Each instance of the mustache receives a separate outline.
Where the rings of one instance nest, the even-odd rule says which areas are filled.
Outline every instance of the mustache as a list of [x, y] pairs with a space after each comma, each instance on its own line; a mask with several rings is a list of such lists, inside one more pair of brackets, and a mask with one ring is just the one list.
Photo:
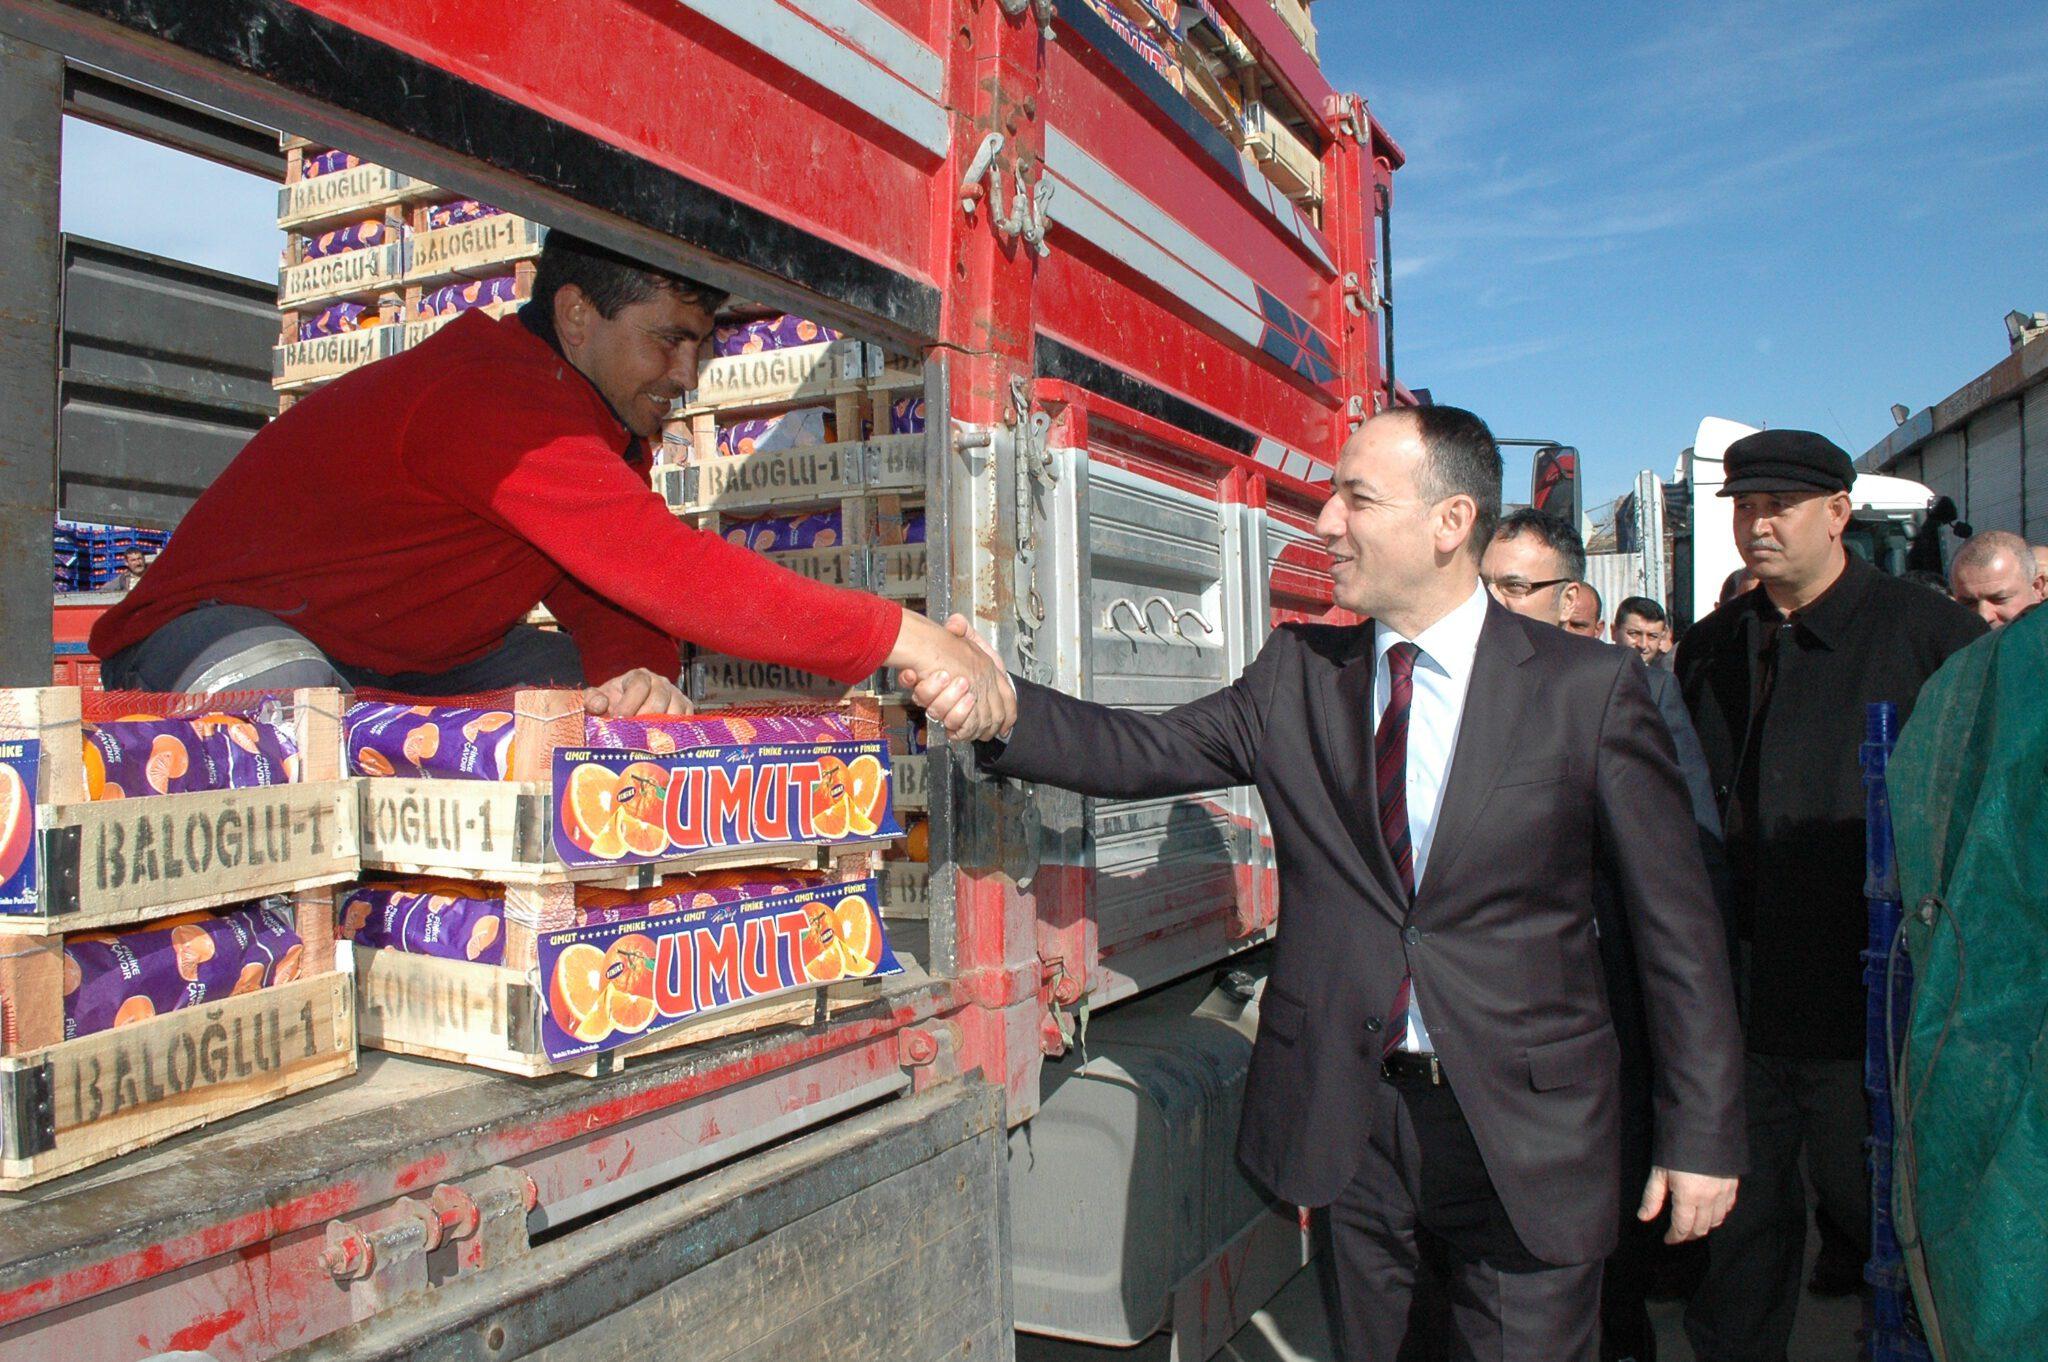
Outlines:
[[1782, 544], [1774, 539], [1770, 538], [1753, 538], [1748, 541], [1748, 547], [1752, 549], [1766, 549], [1782, 551]]

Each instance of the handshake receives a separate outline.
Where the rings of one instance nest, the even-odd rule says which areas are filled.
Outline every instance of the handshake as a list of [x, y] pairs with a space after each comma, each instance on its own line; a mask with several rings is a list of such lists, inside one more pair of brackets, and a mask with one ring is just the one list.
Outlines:
[[918, 705], [955, 740], [982, 741], [1007, 735], [1016, 721], [1016, 695], [1001, 660], [959, 614], [952, 615], [943, 626], [923, 616], [905, 610], [897, 641], [887, 660]]

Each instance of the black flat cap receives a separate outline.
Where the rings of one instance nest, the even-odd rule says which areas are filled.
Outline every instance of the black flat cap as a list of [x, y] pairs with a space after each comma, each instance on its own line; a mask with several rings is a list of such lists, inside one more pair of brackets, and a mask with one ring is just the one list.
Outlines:
[[1730, 497], [1749, 492], [1849, 492], [1856, 476], [1852, 460], [1841, 448], [1823, 436], [1809, 431], [1783, 429], [1760, 431], [1729, 444], [1724, 457], [1724, 483], [1717, 495]]

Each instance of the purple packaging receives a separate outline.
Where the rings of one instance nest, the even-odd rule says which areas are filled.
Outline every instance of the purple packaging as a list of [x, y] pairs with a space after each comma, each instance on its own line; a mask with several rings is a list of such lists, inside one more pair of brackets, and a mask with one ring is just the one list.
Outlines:
[[837, 511], [825, 511], [790, 517], [762, 517], [730, 522], [723, 527], [722, 534], [730, 542], [764, 553], [835, 547], [841, 542], [841, 514]]
[[304, 948], [289, 912], [274, 907], [256, 906], [217, 913], [193, 913], [122, 933], [89, 932], [67, 936], [64, 945], [65, 1038], [89, 1035], [177, 1010], [297, 979], [303, 967]]
[[84, 725], [83, 752], [88, 798], [100, 801], [142, 795], [250, 788], [288, 783], [298, 778], [299, 757], [295, 735], [288, 729], [256, 719], [222, 714], [178, 719], [141, 718]]
[[455, 881], [361, 886], [350, 890], [342, 902], [338, 936], [358, 944], [489, 965], [502, 965], [504, 958], [503, 898], [474, 897], [477, 886]]
[[361, 329], [363, 315], [373, 310], [366, 303], [342, 302], [326, 307], [312, 318], [300, 323], [298, 333], [300, 341], [336, 335]]
[[339, 150], [329, 150], [316, 156], [305, 158], [301, 164], [301, 178], [313, 178], [353, 168], [363, 163], [357, 155]]
[[585, 741], [591, 748], [620, 749], [665, 754], [691, 748], [778, 744], [808, 744], [858, 740], [848, 722], [838, 714], [800, 715], [776, 714], [768, 715], [703, 715], [679, 717], [616, 718], [603, 716], [586, 716]]
[[478, 220], [500, 214], [503, 210], [472, 199], [464, 199], [430, 207], [427, 213], [427, 225], [429, 230], [442, 228]]
[[350, 771], [357, 775], [497, 780], [505, 778], [511, 767], [514, 716], [508, 710], [402, 704], [393, 702], [363, 701], [350, 705], [344, 720], [344, 736]]
[[925, 398], [920, 395], [900, 398], [893, 401], [890, 408], [889, 429], [891, 434], [911, 434], [924, 432], [926, 427]]
[[907, 544], [920, 544], [925, 542], [926, 527], [925, 512], [921, 509], [905, 511], [903, 516], [904, 536], [903, 542]]
[[787, 449], [801, 448], [825, 443], [827, 438], [826, 420], [829, 414], [824, 407], [798, 409], [773, 417], [742, 420], [718, 429], [717, 446], [719, 456], [730, 457]]
[[308, 260], [322, 258], [355, 250], [384, 245], [392, 238], [392, 231], [381, 218], [374, 218], [303, 238], [304, 243], [303, 258]]
[[738, 355], [820, 343], [838, 339], [841, 333], [817, 323], [785, 314], [775, 317], [717, 326], [713, 334], [713, 351], [716, 356]]
[[512, 274], [446, 285], [427, 294], [420, 300], [417, 315], [423, 317], [457, 313], [478, 307], [517, 300], [516, 279]]

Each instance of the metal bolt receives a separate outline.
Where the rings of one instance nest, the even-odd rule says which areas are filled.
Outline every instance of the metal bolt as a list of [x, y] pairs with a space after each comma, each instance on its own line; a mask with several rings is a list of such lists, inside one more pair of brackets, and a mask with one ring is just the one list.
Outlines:
[[338, 1282], [367, 1277], [374, 1269], [374, 1249], [371, 1242], [354, 1227], [343, 1222], [333, 1222], [328, 1226], [326, 1244], [319, 1258], [321, 1264]]
[[936, 1038], [928, 1032], [920, 1030], [909, 1030], [903, 1034], [903, 1057], [910, 1065], [920, 1066], [930, 1064], [936, 1060], [939, 1046]]
[[1054, 1000], [1064, 1005], [1069, 1005], [1079, 1000], [1082, 990], [1079, 979], [1073, 976], [1062, 974], [1054, 985]]

